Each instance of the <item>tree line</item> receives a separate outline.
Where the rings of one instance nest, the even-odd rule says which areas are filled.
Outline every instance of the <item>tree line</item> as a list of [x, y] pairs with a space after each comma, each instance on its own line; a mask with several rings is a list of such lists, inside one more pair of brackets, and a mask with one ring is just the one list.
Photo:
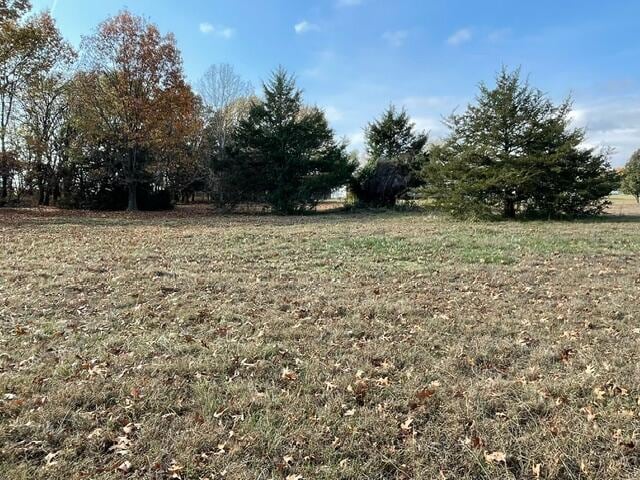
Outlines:
[[[610, 168], [608, 151], [584, 148], [585, 132], [570, 125], [571, 101], [556, 104], [522, 78], [520, 71], [502, 70], [491, 87], [481, 83], [476, 99], [463, 113], [454, 113], [445, 120], [449, 133], [445, 140], [431, 141], [427, 133], [419, 131], [405, 110], [392, 105], [365, 127], [366, 159], [361, 166], [357, 153], [349, 152], [347, 142], [337, 138], [320, 108], [306, 104], [293, 76], [280, 67], [263, 85], [261, 96], [228, 65], [213, 65], [193, 89], [185, 79], [180, 51], [172, 34], [162, 34], [154, 24], [125, 10], [102, 23], [74, 49], [64, 40], [48, 12], [31, 16], [29, 0], [0, 0], [0, 205], [13, 205], [30, 196], [40, 205], [95, 209], [164, 209], [204, 191], [214, 204], [229, 209], [248, 204], [264, 205], [281, 214], [307, 211], [344, 186], [360, 205], [393, 207], [399, 200], [417, 199], [461, 216], [570, 216], [599, 213], [607, 206], [607, 196], [619, 186], [619, 176]], [[640, 173], [624, 175], [623, 188], [640, 199]]]

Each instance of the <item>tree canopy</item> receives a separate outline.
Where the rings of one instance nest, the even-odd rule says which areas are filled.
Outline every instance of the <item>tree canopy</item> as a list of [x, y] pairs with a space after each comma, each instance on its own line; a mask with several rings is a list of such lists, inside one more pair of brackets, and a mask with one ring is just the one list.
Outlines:
[[521, 78], [519, 70], [512, 72], [503, 70], [497, 77], [494, 89], [482, 83], [475, 101], [463, 114], [450, 116], [447, 123], [451, 133], [443, 144], [433, 149], [432, 160], [425, 170], [426, 179], [429, 184], [428, 192], [433, 195], [438, 204], [457, 214], [466, 215], [501, 215], [511, 219], [519, 213], [528, 215], [559, 216], [599, 213], [607, 204], [606, 196], [616, 187], [616, 176], [609, 166], [606, 153], [582, 147], [585, 137], [584, 130], [570, 128], [571, 102], [568, 100], [556, 106], [548, 97]]
[[11, 2], [3, 1], [0, 5], [1, 20], [0, 25], [0, 178], [1, 182], [0, 202], [4, 203], [8, 197], [13, 173], [20, 169], [17, 151], [16, 114], [19, 108], [18, 102], [21, 94], [34, 82], [57, 66], [68, 62], [73, 59], [74, 53], [70, 46], [62, 37], [52, 17], [46, 13], [25, 19], [22, 18], [30, 7], [30, 3], [18, 0]]
[[399, 111], [392, 105], [379, 118], [368, 124], [365, 130], [366, 149], [369, 157], [366, 163], [355, 176], [351, 188], [360, 202], [368, 205], [381, 206], [392, 206], [396, 204], [397, 200], [411, 189], [421, 185], [420, 171], [426, 159], [425, 149], [428, 139], [427, 133], [417, 131], [407, 112], [403, 109]]
[[[0, 207], [30, 201], [42, 205], [106, 209], [171, 208], [174, 202], [204, 199], [223, 207], [251, 204], [280, 213], [304, 212], [346, 185], [362, 206], [389, 207], [424, 194], [425, 200], [460, 216], [571, 216], [602, 213], [609, 193], [618, 187], [618, 177], [609, 166], [608, 151], [585, 148], [586, 131], [571, 127], [571, 101], [556, 103], [521, 77], [519, 71], [502, 70], [491, 87], [481, 83], [476, 100], [462, 113], [452, 115], [445, 121], [451, 132], [434, 146], [426, 133], [419, 130], [405, 109], [392, 105], [365, 127], [365, 163], [359, 168], [359, 152], [346, 153], [347, 141], [337, 139], [320, 107], [306, 105], [293, 77], [279, 68], [263, 86], [262, 98], [255, 97], [252, 86], [227, 63], [215, 64], [206, 71], [194, 92], [185, 78], [181, 54], [172, 33], [161, 33], [156, 25], [125, 10], [99, 24], [82, 42], [80, 62], [48, 13], [32, 15], [29, 0], [0, 0]], [[637, 152], [627, 166], [622, 189], [640, 199]]]
[[631, 157], [625, 166], [623, 171], [621, 188], [624, 193], [634, 196], [637, 203], [640, 203], [640, 150], [637, 150]]
[[128, 189], [128, 210], [137, 210], [138, 186], [146, 182], [150, 166], [159, 159], [162, 152], [173, 148], [189, 134], [188, 129], [195, 114], [196, 103], [194, 95], [184, 79], [181, 56], [172, 34], [163, 36], [156, 26], [125, 11], [101, 24], [93, 35], [84, 39], [82, 46], [84, 69], [77, 77], [77, 95], [75, 99], [78, 124], [88, 144], [110, 151], [111, 170], [121, 172], [117, 177]]
[[348, 183], [355, 167], [347, 155], [345, 145], [336, 141], [323, 112], [317, 108], [303, 105], [301, 90], [296, 87], [294, 79], [280, 68], [263, 87], [264, 98], [253, 102], [246, 118], [240, 122], [229, 157], [223, 164], [218, 166], [233, 187], [243, 192], [243, 200], [263, 201], [270, 205], [275, 212], [290, 213], [304, 211], [316, 205], [318, 201], [329, 196], [333, 190]]
[[29, 0], [0, 0], [0, 22], [12, 21], [16, 21], [31, 9], [31, 4]]

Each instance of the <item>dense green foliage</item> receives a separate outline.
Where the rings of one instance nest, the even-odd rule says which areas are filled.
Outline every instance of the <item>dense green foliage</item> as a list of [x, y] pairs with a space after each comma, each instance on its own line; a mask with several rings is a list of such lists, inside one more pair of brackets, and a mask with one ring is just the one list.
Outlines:
[[426, 188], [439, 205], [456, 214], [484, 216], [500, 215], [511, 219], [518, 214], [537, 216], [569, 216], [600, 213], [607, 203], [606, 197], [616, 186], [616, 176], [609, 166], [606, 154], [590, 149], [581, 148], [585, 137], [584, 130], [569, 128], [570, 101], [555, 106], [544, 94], [521, 79], [519, 71], [512, 72], [502, 71], [497, 77], [496, 86], [492, 89], [482, 84], [475, 104], [469, 106], [465, 113], [451, 116], [447, 122], [452, 132], [447, 140], [432, 151], [432, 161], [424, 170], [430, 186]]
[[303, 106], [301, 91], [297, 89], [292, 77], [280, 68], [264, 86], [264, 98], [253, 103], [246, 118], [240, 123], [228, 155], [217, 167], [229, 184], [227, 190], [234, 190], [241, 193], [239, 200], [263, 202], [271, 206], [274, 211], [281, 213], [290, 213], [303, 211], [316, 205], [318, 201], [328, 197], [333, 190], [348, 183], [355, 167], [347, 155], [345, 146], [336, 141], [323, 112], [317, 108]]
[[640, 150], [637, 150], [632, 156], [626, 165], [623, 172], [621, 188], [624, 193], [634, 196], [636, 202], [640, 203]]
[[392, 206], [405, 194], [412, 188], [418, 187], [421, 183], [420, 171], [426, 160], [425, 147], [429, 138], [425, 133], [417, 132], [414, 124], [405, 110], [397, 111], [394, 106], [390, 106], [380, 117], [369, 124], [365, 131], [365, 137], [368, 156], [367, 162], [356, 174], [352, 183], [352, 190], [361, 204], [377, 206]]
[[[600, 213], [607, 204], [606, 196], [618, 186], [618, 179], [609, 166], [607, 152], [584, 148], [585, 131], [570, 128], [570, 101], [557, 105], [520, 78], [519, 72], [500, 72], [494, 89], [482, 84], [476, 102], [461, 114], [449, 117], [450, 136], [437, 145], [428, 145], [427, 133], [419, 132], [406, 111], [392, 106], [365, 127], [366, 163], [358, 168], [358, 153], [346, 154], [346, 142], [338, 141], [320, 108], [306, 106], [293, 78], [280, 69], [264, 86], [263, 98], [254, 97], [252, 85], [240, 77], [230, 64], [213, 65], [204, 75], [195, 93], [184, 77], [181, 54], [172, 34], [162, 34], [156, 25], [125, 10], [101, 23], [80, 45], [80, 62], [48, 13], [30, 16], [29, 0], [0, 0], [0, 205], [51, 205], [73, 208], [108, 209], [169, 208], [177, 201], [195, 201], [196, 193], [221, 207], [251, 206], [281, 213], [305, 212], [347, 185], [361, 206], [388, 207], [421, 194], [453, 214], [469, 216], [571, 216]], [[640, 199], [639, 153], [628, 164], [622, 189]]]

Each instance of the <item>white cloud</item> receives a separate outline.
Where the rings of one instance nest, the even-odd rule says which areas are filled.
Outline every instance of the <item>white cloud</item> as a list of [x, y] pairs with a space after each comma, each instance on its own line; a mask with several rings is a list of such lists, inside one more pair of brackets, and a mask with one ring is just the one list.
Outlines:
[[309, 22], [305, 20], [302, 21], [294, 25], [294, 29], [297, 34], [303, 34], [312, 31], [318, 31], [320, 30], [318, 26], [318, 25]]
[[228, 39], [234, 36], [236, 31], [232, 28], [228, 27], [224, 27], [218, 31], [219, 36]]
[[614, 147], [614, 152], [611, 163], [615, 166], [623, 166], [634, 151], [640, 147], [640, 95], [629, 95], [585, 103], [578, 104], [571, 115], [573, 125], [586, 129], [586, 139], [585, 146], [598, 147]]
[[344, 118], [344, 113], [339, 109], [333, 106], [329, 105], [323, 109], [325, 113], [325, 115], [327, 119], [330, 123], [338, 122]]
[[345, 136], [349, 144], [349, 148], [355, 150], [362, 152], [364, 151], [365, 141], [365, 136], [363, 130], [359, 130], [359, 131], [351, 133]]
[[382, 37], [386, 42], [390, 45], [394, 47], [401, 47], [405, 42], [409, 35], [408, 31], [402, 30], [395, 31], [385, 32]]
[[202, 22], [204, 23], [200, 23], [199, 28], [201, 33], [205, 34], [209, 34], [215, 31], [215, 29], [213, 25], [207, 22]]
[[412, 120], [415, 124], [417, 131], [424, 131], [430, 134], [435, 137], [439, 137], [446, 133], [446, 129], [443, 124], [441, 119], [436, 117], [426, 116], [417, 116], [412, 118]]
[[473, 36], [472, 32], [469, 28], [465, 28], [457, 31], [450, 36], [447, 41], [448, 45], [457, 46], [467, 42], [471, 40]]
[[205, 35], [215, 35], [225, 39], [230, 39], [235, 35], [235, 31], [233, 28], [221, 26], [215, 26], [208, 22], [200, 23], [199, 28], [200, 32]]

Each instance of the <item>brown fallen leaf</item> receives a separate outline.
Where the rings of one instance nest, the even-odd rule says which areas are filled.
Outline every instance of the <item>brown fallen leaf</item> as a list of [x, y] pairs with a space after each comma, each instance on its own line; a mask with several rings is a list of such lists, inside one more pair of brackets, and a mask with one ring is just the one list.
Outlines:
[[137, 387], [133, 387], [130, 392], [131, 397], [135, 399], [140, 399], [142, 396], [141, 389]]
[[295, 372], [287, 367], [285, 367], [284, 369], [283, 367], [281, 374], [281, 378], [282, 380], [291, 382], [297, 380], [298, 376]]
[[416, 395], [417, 399], [422, 401], [426, 400], [434, 395], [437, 392], [433, 389], [427, 388], [417, 392]]

